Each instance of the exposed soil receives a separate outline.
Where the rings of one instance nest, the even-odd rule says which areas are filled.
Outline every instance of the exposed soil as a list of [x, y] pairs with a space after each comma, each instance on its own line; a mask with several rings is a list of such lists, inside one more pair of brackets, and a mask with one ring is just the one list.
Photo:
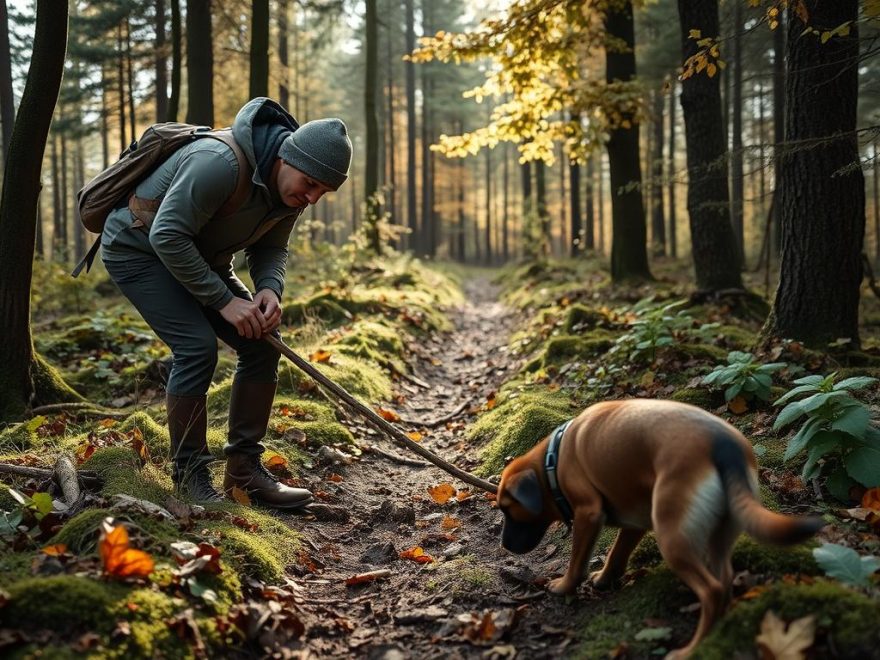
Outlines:
[[[289, 657], [444, 658], [503, 657], [560, 658], [574, 639], [577, 605], [547, 594], [534, 580], [564, 570], [564, 559], [551, 540], [522, 558], [510, 554], [499, 547], [500, 515], [483, 492], [438, 505], [427, 492], [430, 487], [449, 482], [460, 491], [465, 487], [437, 468], [402, 464], [367, 450], [357, 462], [327, 464], [311, 473], [317, 478], [309, 485], [332, 510], [314, 518], [291, 518], [290, 525], [302, 533], [309, 549], [298, 566], [291, 567], [286, 602], [295, 605], [306, 631], [296, 644], [282, 653]], [[407, 430], [423, 432], [423, 445], [464, 469], [474, 468], [477, 448], [464, 442], [464, 428], [482, 404], [518, 365], [505, 351], [516, 314], [497, 301], [497, 290], [483, 279], [466, 283], [467, 303], [450, 313], [456, 327], [452, 333], [412, 348], [414, 379], [399, 379], [396, 390], [406, 398], [394, 406], [404, 420], [436, 421], [464, 407], [452, 420], [430, 429], [406, 423]], [[375, 443], [386, 452], [410, 461], [416, 458], [353, 419], [351, 427], [364, 449]], [[384, 568], [391, 574], [369, 583], [347, 586], [347, 578]], [[399, 557], [399, 553], [418, 546], [435, 561], [423, 564]], [[333, 522], [333, 512], [349, 519]]]

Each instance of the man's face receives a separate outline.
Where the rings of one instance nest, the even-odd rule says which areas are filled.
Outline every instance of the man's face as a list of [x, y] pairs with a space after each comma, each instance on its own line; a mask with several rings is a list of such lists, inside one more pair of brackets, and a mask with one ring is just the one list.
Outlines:
[[309, 176], [282, 160], [277, 175], [277, 190], [282, 203], [291, 208], [301, 208], [316, 204], [325, 193], [332, 192], [331, 188]]

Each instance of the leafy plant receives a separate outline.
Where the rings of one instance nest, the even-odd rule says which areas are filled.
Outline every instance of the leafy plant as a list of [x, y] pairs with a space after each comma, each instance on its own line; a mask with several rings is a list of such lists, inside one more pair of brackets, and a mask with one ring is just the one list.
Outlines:
[[859, 556], [854, 549], [837, 544], [826, 543], [819, 547], [814, 549], [813, 554], [818, 564], [827, 575], [848, 585], [862, 587], [869, 585], [871, 576], [880, 568], [880, 558], [873, 556]]
[[[807, 450], [807, 459], [802, 472], [803, 479], [817, 478], [828, 466], [835, 465], [825, 484], [833, 495], [843, 501], [849, 500], [848, 491], [854, 481], [870, 488], [880, 485], [880, 429], [871, 424], [870, 411], [865, 405], [852, 397], [851, 392], [872, 385], [877, 379], [869, 377], [851, 377], [835, 383], [836, 372], [826, 376], [812, 375], [794, 381], [796, 387], [778, 399], [773, 405], [787, 404], [778, 415], [773, 429], [779, 429], [804, 416], [808, 419], [789, 441], [783, 459], [789, 461], [803, 450]], [[792, 401], [797, 397], [806, 396], [800, 400]]]
[[772, 373], [786, 367], [786, 363], [769, 363], [765, 364], [755, 361], [753, 354], [739, 351], [731, 351], [727, 356], [728, 364], [718, 366], [711, 372], [703, 378], [702, 383], [725, 388], [725, 400], [730, 401], [739, 395], [748, 400], [756, 398], [762, 401], [769, 401], [771, 393]]
[[718, 323], [704, 324], [694, 329], [694, 319], [687, 311], [678, 309], [688, 303], [684, 299], [663, 305], [655, 305], [651, 297], [638, 301], [631, 311], [636, 317], [630, 323], [630, 331], [618, 338], [615, 346], [610, 349], [609, 353], [622, 352], [632, 359], [647, 355], [649, 360], [653, 363], [658, 349], [672, 344], [686, 337], [695, 337], [706, 339], [709, 331], [717, 327]]

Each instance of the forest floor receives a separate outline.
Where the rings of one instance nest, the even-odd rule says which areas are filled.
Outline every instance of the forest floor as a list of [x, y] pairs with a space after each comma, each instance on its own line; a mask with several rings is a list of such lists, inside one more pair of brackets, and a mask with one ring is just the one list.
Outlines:
[[[346, 522], [292, 521], [311, 549], [312, 558], [324, 564], [321, 569], [290, 577], [288, 584], [302, 610], [307, 632], [295, 645], [326, 657], [429, 658], [500, 657], [559, 658], [576, 632], [563, 622], [572, 619], [576, 607], [547, 593], [535, 582], [543, 575], [561, 572], [562, 560], [553, 543], [525, 557], [514, 556], [500, 548], [501, 515], [484, 493], [463, 491], [441, 505], [430, 496], [428, 490], [450, 482], [450, 477], [436, 468], [407, 466], [367, 451], [356, 464], [330, 466], [326, 472], [342, 476], [341, 482], [324, 481], [311, 484], [328, 504], [343, 507], [348, 514]], [[413, 348], [415, 381], [399, 380], [403, 404], [396, 408], [411, 430], [422, 434], [422, 445], [464, 469], [474, 468], [474, 452], [462, 436], [468, 419], [518, 367], [520, 361], [506, 351], [515, 325], [515, 312], [498, 301], [498, 287], [479, 277], [465, 283], [466, 302], [448, 312], [455, 330]], [[346, 579], [385, 567], [391, 570], [387, 578], [356, 586], [346, 586]], [[400, 552], [417, 547], [443, 562], [418, 563], [399, 559]], [[350, 428], [364, 445], [376, 444], [376, 438], [354, 420]], [[394, 454], [406, 454], [381, 439], [378, 443]], [[461, 412], [440, 425], [432, 423], [456, 412]]]

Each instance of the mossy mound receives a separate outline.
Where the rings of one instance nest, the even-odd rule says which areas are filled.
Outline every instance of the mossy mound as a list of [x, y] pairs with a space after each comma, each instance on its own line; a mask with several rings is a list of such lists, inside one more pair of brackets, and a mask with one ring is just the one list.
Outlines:
[[722, 619], [697, 649], [693, 657], [705, 660], [727, 660], [744, 651], [758, 651], [753, 639], [760, 633], [761, 622], [767, 612], [771, 611], [786, 622], [810, 615], [817, 616], [816, 642], [810, 651], [811, 657], [827, 657], [859, 659], [877, 657], [877, 651], [880, 646], [880, 603], [866, 596], [831, 582], [820, 580], [813, 584], [775, 584], [754, 599], [737, 603]]
[[574, 359], [583, 360], [595, 359], [613, 346], [616, 336], [611, 332], [600, 330], [593, 330], [586, 336], [579, 336], [565, 335], [554, 337], [547, 342], [544, 354], [544, 365], [552, 364]]
[[159, 424], [148, 414], [144, 412], [137, 412], [125, 419], [118, 427], [119, 431], [125, 433], [138, 429], [151, 455], [158, 458], [167, 456], [170, 448], [170, 442], [167, 428]]
[[[223, 558], [236, 566], [237, 570], [269, 583], [278, 581], [283, 577], [286, 566], [292, 558], [289, 546], [296, 545], [289, 530], [285, 535], [267, 535], [262, 528], [259, 534], [253, 534], [224, 521], [219, 521], [205, 526], [219, 534]], [[244, 515], [252, 522], [257, 523], [253, 514], [249, 511]]]
[[741, 536], [735, 545], [732, 556], [732, 561], [735, 571], [746, 570], [754, 574], [768, 574], [776, 576], [786, 574], [795, 574], [818, 575], [821, 571], [816, 563], [809, 545], [805, 544], [786, 547], [781, 547], [762, 544], [746, 536]]
[[354, 444], [354, 438], [349, 430], [345, 427], [338, 423], [321, 421], [316, 421], [312, 422], [297, 422], [293, 426], [305, 433], [307, 439], [312, 443], [323, 445], [346, 444]]
[[684, 388], [673, 393], [670, 398], [675, 401], [691, 404], [707, 410], [713, 410], [724, 404], [724, 399], [723, 392], [719, 390], [713, 390], [706, 388]]
[[596, 309], [579, 304], [574, 304], [569, 307], [563, 324], [563, 332], [570, 334], [579, 334], [587, 330], [591, 330], [601, 323], [607, 322], [607, 318], [605, 314]]
[[30, 420], [8, 426], [0, 432], [0, 451], [7, 452], [24, 452], [38, 447], [41, 443]]
[[362, 321], [353, 325], [348, 333], [334, 345], [334, 350], [370, 362], [378, 364], [385, 368], [398, 373], [403, 373], [407, 370], [404, 360], [404, 347], [399, 328], [396, 330], [383, 323], [372, 321]]
[[571, 418], [576, 410], [573, 404], [564, 394], [556, 393], [522, 391], [514, 398], [506, 398], [492, 410], [482, 415], [468, 431], [468, 438], [472, 440], [486, 440], [490, 441], [480, 452], [481, 464], [479, 474], [493, 474], [499, 472], [504, 466], [506, 457], [521, 455], [529, 450], [560, 424]]
[[82, 464], [82, 469], [95, 471], [105, 480], [101, 493], [106, 496], [122, 493], [140, 499], [144, 499], [155, 502], [161, 502], [170, 492], [170, 478], [161, 471], [149, 464], [141, 468], [139, 458], [131, 448], [121, 446], [99, 447], [92, 456]]
[[[337, 353], [332, 355], [329, 362], [314, 365], [329, 378], [341, 386], [354, 396], [369, 402], [377, 402], [391, 398], [391, 380], [385, 371], [379, 366], [351, 356]], [[320, 396], [315, 390], [316, 386], [311, 379], [292, 364], [288, 362], [281, 365], [279, 371], [278, 392], [283, 395], [300, 397], [305, 396]]]

